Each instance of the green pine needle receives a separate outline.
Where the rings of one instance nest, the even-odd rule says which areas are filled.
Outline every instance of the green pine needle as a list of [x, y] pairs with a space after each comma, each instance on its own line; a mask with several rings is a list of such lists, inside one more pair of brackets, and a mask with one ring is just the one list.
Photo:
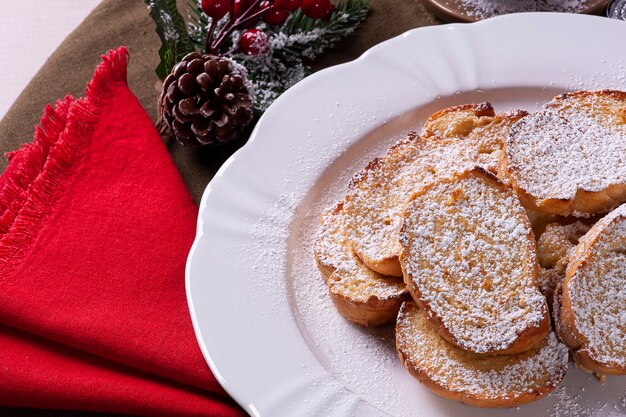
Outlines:
[[[310, 73], [309, 62], [325, 50], [332, 47], [338, 40], [353, 32], [366, 17], [369, 11], [369, 0], [337, 0], [336, 9], [328, 20], [314, 19], [306, 16], [299, 10], [291, 14], [285, 23], [278, 27], [259, 22], [256, 26], [267, 33], [272, 46], [267, 54], [256, 56], [245, 55], [237, 51], [236, 47], [241, 32], [236, 32], [218, 49], [246, 67], [249, 78], [256, 92], [255, 108], [262, 112], [284, 91]], [[162, 79], [170, 72], [172, 67], [188, 53], [194, 50], [203, 51], [211, 19], [202, 11], [198, 0], [187, 0], [187, 26], [176, 8], [176, 0], [144, 0], [149, 6], [150, 14], [157, 26], [156, 30], [163, 43], [159, 52], [162, 61], [157, 68], [157, 73]], [[228, 15], [217, 23], [217, 31], [228, 22]]]
[[202, 11], [198, 0], [187, 0], [186, 9], [187, 7], [188, 25], [188, 31], [191, 39], [197, 49], [203, 51], [205, 46], [206, 39], [210, 21], [210, 18], [204, 13]]
[[[293, 14], [284, 25], [282, 29], [285, 33], [290, 34], [296, 33], [300, 31], [310, 31], [316, 28], [323, 28], [327, 30], [339, 33], [343, 30], [350, 28], [354, 28], [365, 19], [369, 10], [369, 0], [340, 0], [336, 6], [336, 10], [328, 21], [308, 17], [300, 10]], [[346, 13], [350, 16], [346, 21], [342, 16]]]
[[320, 34], [316, 39], [310, 42], [296, 43], [283, 47], [280, 52], [286, 57], [304, 57], [311, 60], [321, 53], [326, 49], [331, 48], [337, 41], [353, 32], [358, 26], [366, 18], [369, 11], [369, 0], [340, 0], [336, 6], [336, 10], [328, 21], [308, 17], [300, 10], [293, 14], [285, 23], [281, 29], [282, 32], [288, 35], [313, 33], [312, 32], [316, 31]]
[[185, 55], [195, 50], [194, 46], [185, 26], [184, 20], [178, 11], [176, 5], [176, 0], [144, 0], [148, 7], [150, 15], [156, 24], [156, 31], [161, 41], [161, 46], [159, 50], [160, 62], [156, 69], [156, 74], [163, 80], [169, 73], [175, 64], [182, 60]]

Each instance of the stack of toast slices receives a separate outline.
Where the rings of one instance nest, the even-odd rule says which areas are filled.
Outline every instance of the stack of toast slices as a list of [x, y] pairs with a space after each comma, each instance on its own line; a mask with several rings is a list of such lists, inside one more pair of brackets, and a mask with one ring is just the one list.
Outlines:
[[420, 133], [412, 132], [354, 174], [341, 201], [323, 212], [313, 253], [337, 310], [349, 321], [365, 327], [396, 323], [396, 351], [407, 370], [428, 389], [443, 397], [481, 407], [513, 407], [539, 399], [553, 391], [565, 376], [570, 356], [578, 366], [599, 376], [626, 374], [626, 136], [626, 92], [603, 90], [567, 93], [554, 98], [533, 114], [520, 110], [497, 115], [490, 103], [468, 104], [443, 109], [427, 119]]

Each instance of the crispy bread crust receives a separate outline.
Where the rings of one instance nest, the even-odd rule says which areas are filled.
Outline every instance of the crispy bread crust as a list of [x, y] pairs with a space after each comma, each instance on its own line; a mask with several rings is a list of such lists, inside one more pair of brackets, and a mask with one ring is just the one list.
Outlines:
[[[576, 212], [587, 213], [602, 213], [610, 210], [626, 200], [626, 183], [608, 185], [603, 191], [589, 191], [579, 188], [572, 199], [547, 198], [541, 199], [536, 197], [523, 188], [515, 178], [517, 169], [510, 164], [509, 147], [505, 143], [503, 155], [499, 165], [498, 176], [507, 179], [515, 189], [523, 205], [530, 209], [553, 214], [569, 215]], [[603, 96], [626, 102], [626, 92], [611, 90], [600, 90], [596, 91], [577, 91], [559, 95], [546, 105], [547, 108], [556, 107], [563, 102], [575, 102], [582, 99], [595, 96]], [[514, 137], [529, 119], [524, 118], [511, 128], [510, 136]], [[626, 123], [626, 112], [622, 111], [624, 120]]]
[[579, 220], [559, 216], [555, 216], [554, 221], [544, 226], [544, 231], [537, 240], [537, 246], [538, 258], [540, 266], [539, 282], [541, 290], [548, 302], [548, 304], [552, 309], [554, 297], [557, 287], [561, 286], [564, 279], [570, 253], [574, 250], [580, 239], [592, 226], [596, 219], [594, 218]]
[[[386, 188], [378, 181], [393, 181], [393, 169], [403, 170], [397, 166], [420, 164], [426, 152], [422, 147], [434, 142], [439, 142], [444, 150], [448, 144], [455, 146], [465, 143], [476, 153], [474, 163], [479, 164], [486, 164], [496, 173], [500, 152], [509, 127], [527, 113], [520, 110], [496, 116], [492, 106], [488, 102], [450, 107], [433, 114], [426, 122], [422, 131], [422, 136], [412, 133], [389, 148], [384, 156], [371, 160], [364, 169], [355, 174], [349, 183], [346, 195], [347, 211], [350, 217], [349, 224], [352, 233], [348, 233], [351, 244], [355, 252], [369, 268], [384, 275], [395, 276], [403, 276], [398, 258], [399, 246], [394, 247], [388, 236], [384, 238], [378, 252], [374, 254], [366, 249], [368, 244], [360, 241], [364, 231], [359, 231], [361, 220], [394, 223], [395, 217], [385, 220], [378, 218], [381, 213], [374, 213], [374, 217], [370, 217], [370, 210], [362, 203], [352, 203], [359, 200], [359, 194], [366, 193], [371, 186], [367, 182], [372, 181], [375, 189]], [[424, 171], [435, 175], [442, 175], [432, 167]], [[420, 154], [417, 161], [410, 160]], [[456, 158], [449, 163], [454, 166]]]
[[[384, 275], [396, 277], [402, 277], [402, 271], [397, 254], [389, 256], [382, 256], [375, 258], [368, 256], [365, 250], [361, 248], [356, 240], [351, 240], [351, 245], [353, 250], [366, 266], [374, 271]], [[367, 180], [369, 176], [375, 175], [375, 171], [382, 170], [382, 157], [376, 157], [370, 161], [358, 174], [352, 177], [348, 185], [348, 190], [353, 190], [360, 189]], [[386, 154], [387, 155], [397, 152], [401, 152], [404, 147], [415, 141], [424, 140], [413, 132], [390, 147]]]
[[[337, 268], [336, 264], [332, 262], [327, 260], [323, 251], [317, 244], [313, 251], [314, 258], [319, 269], [325, 282], [328, 284], [328, 280]], [[343, 209], [343, 202], [339, 202], [332, 207], [323, 212], [320, 218], [320, 229], [325, 223], [325, 216], [335, 216], [340, 214]], [[322, 236], [317, 236], [318, 242]]]
[[[545, 230], [547, 225], [555, 221], [556, 215], [547, 213], [540, 212], [535, 210], [527, 209], [527, 213], [535, 236], [540, 236]], [[499, 173], [498, 175], [501, 180], [508, 181], [508, 178], [501, 178]]]
[[371, 297], [365, 302], [360, 301], [350, 297], [346, 297], [342, 292], [334, 291], [332, 285], [329, 288], [329, 294], [335, 306], [341, 315], [348, 320], [362, 327], [371, 327], [383, 325], [395, 322], [397, 315], [402, 303], [410, 299], [410, 295], [406, 293], [400, 296], [381, 299], [375, 297]]
[[602, 236], [605, 228], [615, 221], [626, 221], [622, 215], [618, 215], [610, 221], [601, 220], [592, 227], [587, 234], [582, 237], [578, 245], [570, 257], [564, 280], [559, 292], [561, 302], [558, 314], [558, 335], [571, 350], [576, 363], [581, 369], [601, 375], [626, 375], [626, 366], [618, 366], [604, 363], [592, 357], [589, 351], [589, 342], [579, 330], [575, 321], [576, 313], [573, 307], [570, 291], [579, 269], [586, 267], [589, 263], [594, 246]]
[[[452, 391], [446, 387], [436, 382], [409, 356], [407, 347], [403, 345], [401, 338], [397, 336], [401, 334], [400, 323], [413, 307], [411, 306], [412, 302], [407, 302], [402, 307], [399, 314], [396, 329], [397, 340], [396, 351], [401, 361], [410, 374], [428, 389], [434, 393], [444, 398], [477, 407], [490, 408], [507, 408], [514, 407], [532, 402], [544, 397], [556, 389], [558, 382], [554, 385], [534, 386], [527, 391], [516, 397], [493, 397], [489, 398], [464, 392]], [[437, 356], [437, 352], [432, 352], [433, 356]]]
[[[461, 349], [465, 349], [459, 342], [449, 329], [445, 325], [441, 317], [434, 313], [429, 303], [425, 300], [420, 290], [410, 272], [405, 268], [407, 254], [404, 249], [400, 255], [400, 261], [403, 266], [404, 280], [408, 288], [413, 299], [418, 305], [422, 309], [429, 312], [427, 316], [431, 323], [437, 331], [440, 336]], [[517, 335], [515, 342], [511, 344], [505, 349], [490, 351], [491, 354], [503, 355], [524, 352], [532, 348], [542, 341], [550, 333], [550, 319], [549, 310], [546, 303], [543, 319], [538, 325], [529, 327]], [[486, 178], [506, 190], [509, 190], [494, 175], [479, 167], [477, 167], [473, 170], [462, 173], [451, 179], [443, 180], [446, 182], [453, 182], [472, 175], [478, 175]], [[535, 242], [533, 233], [529, 222], [528, 227], [530, 231], [526, 238], [527, 243], [531, 248], [535, 249]], [[438, 184], [432, 184], [415, 193], [411, 200], [412, 200], [426, 193]], [[535, 265], [533, 276], [534, 283], [538, 286], [538, 280], [539, 266]], [[404, 230], [404, 222], [402, 228]]]
[[[491, 120], [482, 118], [487, 117], [495, 117], [495, 111], [491, 104], [487, 102], [482, 103], [473, 103], [449, 107], [441, 110], [431, 115], [426, 121], [422, 129], [421, 136], [425, 138], [463, 137], [469, 134], [474, 128], [488, 124]], [[468, 117], [459, 118], [459, 113], [465, 113]]]
[[[550, 331], [550, 321], [549, 310], [546, 308], [545, 316], [538, 326], [530, 327], [518, 334], [517, 340], [506, 349], [492, 351], [488, 354], [499, 355], [504, 355], [520, 353], [530, 350], [543, 340]], [[439, 316], [432, 314], [427, 315], [432, 325], [436, 330], [438, 334], [449, 342], [460, 348], [462, 348], [454, 336], [445, 326]], [[408, 286], [412, 298], [424, 311], [431, 311], [430, 306], [428, 302], [422, 301], [421, 294], [414, 286]]]
[[[346, 280], [361, 280], [372, 279], [372, 284], [380, 284], [374, 281], [374, 277], [388, 280], [390, 288], [402, 283], [401, 278], [379, 276], [372, 272], [353, 254], [345, 238], [342, 243], [342, 251], [349, 253], [350, 261], [357, 267], [359, 277], [350, 277], [350, 271], [341, 270], [340, 266], [333, 262], [333, 256], [323, 253], [323, 249], [316, 245], [314, 255], [319, 269], [327, 285], [329, 294], [339, 313], [350, 321], [363, 327], [377, 326], [394, 322], [401, 304], [410, 298], [408, 291], [399, 292], [393, 291], [383, 296], [370, 295], [366, 298], [361, 294], [353, 294], [344, 290]], [[343, 203], [338, 203], [331, 209], [324, 212], [320, 219], [320, 226], [324, 225], [326, 221], [336, 221], [336, 216], [340, 216], [343, 210]], [[344, 225], [330, 225], [340, 229]]]

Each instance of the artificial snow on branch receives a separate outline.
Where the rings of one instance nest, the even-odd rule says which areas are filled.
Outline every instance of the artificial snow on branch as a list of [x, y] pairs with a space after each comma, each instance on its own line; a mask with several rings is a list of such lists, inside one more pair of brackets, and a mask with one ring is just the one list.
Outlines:
[[352, 33], [366, 17], [369, 9], [369, 0], [338, 0], [335, 5], [328, 0], [188, 0], [186, 23], [176, 8], [176, 0], [145, 0], [148, 5], [162, 43], [159, 53], [161, 60], [156, 73], [163, 79], [187, 53], [196, 51], [230, 58], [246, 68], [254, 96], [254, 106], [257, 111], [264, 111], [280, 94], [310, 73], [310, 62], [323, 51], [331, 47], [340, 39]]

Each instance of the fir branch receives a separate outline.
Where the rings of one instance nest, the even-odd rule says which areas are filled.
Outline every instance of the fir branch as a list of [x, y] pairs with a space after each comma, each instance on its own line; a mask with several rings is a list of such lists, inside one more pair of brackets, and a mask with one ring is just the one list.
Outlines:
[[[337, 4], [337, 8], [329, 20], [313, 19], [305, 16], [300, 9], [292, 15], [278, 30], [269, 30], [265, 24], [258, 25], [260, 29], [268, 32], [270, 39], [270, 46], [268, 55], [249, 56], [241, 53], [236, 54], [232, 57], [248, 69], [248, 77], [255, 90], [255, 107], [263, 111], [287, 89], [305, 77], [310, 73], [310, 69], [305, 62], [313, 59], [326, 49], [332, 47], [336, 41], [353, 32], [356, 28], [367, 16], [369, 9], [369, 0], [342, 0]], [[238, 42], [237, 33], [231, 41], [235, 46]]]
[[187, 26], [190, 37], [197, 49], [202, 49], [204, 48], [208, 30], [212, 19], [207, 16], [201, 9], [199, 0], [187, 0], [186, 8], [187, 10], [188, 22]]
[[168, 75], [174, 65], [180, 61], [186, 54], [195, 50], [194, 46], [185, 26], [184, 20], [178, 11], [176, 5], [176, 0], [144, 0], [148, 7], [149, 13], [156, 25], [156, 31], [161, 41], [161, 46], [159, 50], [160, 62], [155, 71], [162, 80]]
[[[165, 49], [166, 54], [161, 54], [162, 61], [159, 68], [165, 70], [163, 78], [175, 64], [188, 52], [194, 49], [204, 52], [208, 31], [225, 34], [216, 51], [233, 59], [247, 68], [249, 79], [255, 91], [255, 108], [259, 111], [263, 111], [287, 89], [310, 73], [310, 69], [305, 62], [309, 62], [340, 39], [353, 32], [367, 16], [369, 9], [369, 0], [339, 0], [336, 5], [336, 9], [328, 20], [309, 18], [299, 10], [291, 14], [286, 22], [280, 27], [269, 26], [261, 21], [250, 26], [266, 32], [269, 38], [269, 53], [260, 55], [245, 55], [239, 49], [239, 36], [246, 27], [225, 28], [231, 21], [229, 15], [215, 23], [202, 11], [200, 0], [186, 0], [188, 22], [186, 29], [183, 21], [175, 8], [175, 0], [144, 0], [151, 6], [151, 15], [157, 24], [157, 30], [163, 42], [162, 51], [166, 45], [176, 45], [176, 49]], [[162, 9], [164, 4], [170, 7], [174, 4], [174, 13], [171, 20], [180, 39], [184, 39], [184, 48], [166, 40], [166, 25], [157, 20], [161, 15], [160, 11], [153, 10], [158, 6]], [[176, 55], [176, 52], [182, 49], [186, 52]]]
[[[328, 21], [307, 17], [300, 9], [287, 20], [279, 32], [292, 39], [287, 41], [280, 51], [286, 58], [290, 56], [302, 56], [307, 59], [312, 60], [326, 49], [331, 48], [340, 39], [352, 33], [367, 16], [369, 9], [369, 0], [341, 0], [337, 5], [336, 10]], [[301, 33], [301, 37], [289, 37]]]

